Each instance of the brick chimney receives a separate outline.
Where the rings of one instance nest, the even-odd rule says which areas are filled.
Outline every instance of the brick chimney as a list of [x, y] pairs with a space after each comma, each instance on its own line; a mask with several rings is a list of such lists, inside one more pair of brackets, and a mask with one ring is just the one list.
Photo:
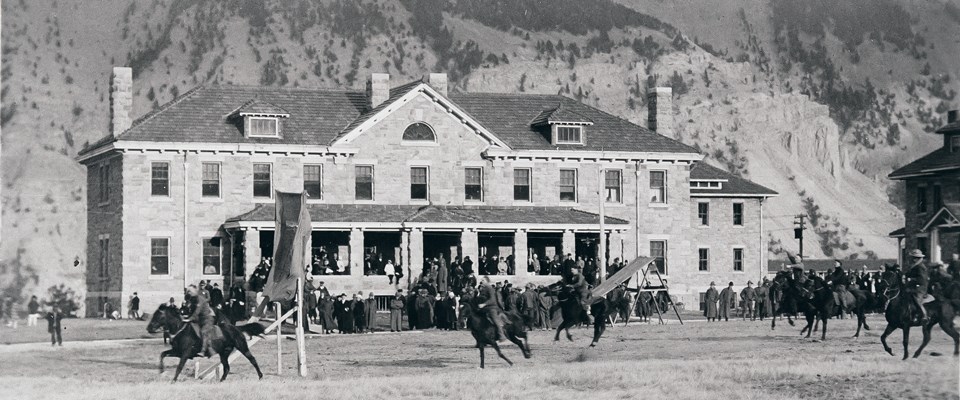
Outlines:
[[674, 131], [674, 122], [672, 108], [672, 89], [668, 87], [657, 87], [653, 88], [649, 88], [647, 92], [648, 116], [648, 128], [653, 131], [661, 135], [669, 137], [673, 137]]
[[443, 73], [430, 73], [427, 78], [427, 82], [429, 86], [438, 92], [445, 97], [448, 95], [448, 85], [447, 74]]
[[128, 67], [113, 67], [112, 72], [110, 91], [111, 133], [115, 138], [131, 127], [133, 120], [132, 114], [133, 100], [132, 69]]
[[385, 102], [390, 97], [390, 78], [389, 74], [381, 73], [373, 73], [367, 82], [366, 87], [366, 93], [368, 105], [371, 109], [375, 108]]
[[952, 123], [957, 122], [958, 118], [958, 114], [960, 114], [960, 110], [949, 110], [947, 114], [947, 122], [948, 124]]

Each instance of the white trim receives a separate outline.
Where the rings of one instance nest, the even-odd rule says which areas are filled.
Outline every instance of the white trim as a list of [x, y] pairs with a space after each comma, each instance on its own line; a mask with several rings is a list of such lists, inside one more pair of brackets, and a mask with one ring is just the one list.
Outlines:
[[740, 194], [700, 193], [691, 193], [690, 196], [692, 197], [709, 198], [714, 197], [737, 198], [765, 198], [778, 197], [778, 194]]
[[[936, 213], [934, 213], [932, 217], [928, 218], [924, 226], [919, 230], [925, 232], [931, 227], [931, 226], [936, 219], [944, 212], [945, 212], [956, 221], [958, 218], [951, 211], [944, 206], [939, 209]], [[946, 226], [956, 226], [953, 224], [946, 224]], [[945, 226], [943, 224], [936, 226]]]
[[[551, 129], [553, 136], [553, 145], [584, 145], [584, 126], [580, 125], [576, 125], [568, 123], [564, 123], [562, 124], [551, 124]], [[559, 134], [559, 130], [562, 128], [570, 128], [577, 129], [578, 133], [577, 135], [579, 139], [578, 141], [560, 141]]]
[[470, 116], [445, 97], [425, 83], [420, 83], [403, 96], [389, 104], [381, 110], [336, 140], [333, 145], [348, 144], [408, 102], [422, 94], [432, 99], [434, 103], [438, 104], [452, 114], [464, 124], [489, 141], [492, 146], [509, 149], [509, 146], [480, 124]]
[[516, 150], [489, 148], [483, 152], [483, 156], [496, 160], [506, 160], [523, 159], [531, 161], [573, 161], [582, 162], [587, 161], [594, 162], [605, 161], [629, 163], [638, 162], [644, 165], [671, 165], [675, 164], [690, 165], [701, 160], [705, 157], [698, 153], [669, 153], [647, 152], [608, 151], [562, 150]]
[[359, 152], [359, 148], [344, 146], [327, 146], [273, 143], [264, 144], [256, 143], [220, 143], [198, 142], [166, 142], [119, 140], [103, 146], [76, 158], [81, 163], [114, 150], [146, 154], [180, 153], [242, 155], [280, 155], [351, 156]]
[[[313, 230], [344, 230], [359, 229], [363, 230], [372, 229], [382, 229], [397, 230], [408, 229], [463, 230], [467, 229], [476, 230], [488, 230], [511, 231], [517, 230], [559, 232], [570, 230], [576, 232], [599, 232], [597, 224], [542, 224], [494, 223], [412, 223], [390, 222], [320, 222], [314, 221], [312, 225]], [[271, 230], [275, 229], [275, 221], [234, 221], [223, 224], [225, 229], [240, 229]], [[611, 232], [622, 232], [631, 229], [629, 224], [608, 224], [604, 231]], [[651, 239], [655, 240], [668, 240], [666, 239]]]
[[149, 237], [162, 238], [170, 238], [174, 235], [172, 231], [147, 231], [145, 235]]
[[432, 160], [408, 160], [406, 164], [410, 167], [428, 167], [432, 166]]
[[[246, 137], [253, 138], [280, 138], [280, 123], [278, 117], [252, 116], [245, 116], [246, 119], [245, 124], [245, 128], [249, 128], [250, 132], [246, 132]], [[253, 135], [253, 122], [256, 120], [262, 120], [273, 121], [274, 125], [274, 131], [272, 135]]]

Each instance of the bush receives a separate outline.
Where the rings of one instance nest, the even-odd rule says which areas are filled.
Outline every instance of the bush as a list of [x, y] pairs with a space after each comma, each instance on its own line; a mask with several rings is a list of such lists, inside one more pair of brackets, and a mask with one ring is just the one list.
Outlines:
[[48, 294], [47, 305], [52, 306], [58, 306], [64, 314], [72, 316], [79, 308], [80, 297], [75, 293], [73, 289], [67, 287], [63, 284], [51, 286], [48, 290]]

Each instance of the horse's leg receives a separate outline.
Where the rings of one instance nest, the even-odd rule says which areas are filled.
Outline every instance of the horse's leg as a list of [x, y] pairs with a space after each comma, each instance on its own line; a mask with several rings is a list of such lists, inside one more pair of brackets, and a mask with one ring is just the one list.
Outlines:
[[524, 357], [529, 359], [530, 357], [526, 348], [523, 341], [522, 342], [518, 336], [511, 333], [508, 333], [508, 340], [513, 343], [517, 345], [521, 350]]
[[220, 353], [220, 358], [221, 364], [223, 368], [223, 373], [220, 380], [221, 382], [225, 380], [230, 370], [229, 359], [229, 355], [232, 351], [232, 349], [228, 350], [229, 349], [224, 349], [218, 353]]
[[574, 342], [573, 337], [569, 330], [569, 326], [565, 329], [565, 333], [568, 340], [569, 341]]
[[897, 329], [896, 325], [889, 322], [884, 331], [881, 335], [880, 339], [885, 351], [891, 355], [893, 355], [892, 350], [887, 344], [886, 339], [891, 333]]
[[180, 360], [174, 376], [173, 378], [173, 382], [176, 382], [185, 365], [187, 361], [187, 359], [186, 355], [181, 354]]
[[168, 350], [167, 350], [160, 353], [159, 371], [162, 375], [163, 371], [163, 361], [165, 357], [172, 355], [173, 351], [172, 349]]
[[775, 330], [776, 320], [776, 315], [774, 315], [771, 319], [771, 330]]
[[825, 315], [824, 315], [822, 319], [823, 324], [822, 329], [822, 336], [821, 341], [825, 340], [826, 336], [827, 327], [827, 323], [829, 316]]
[[512, 361], [507, 358], [502, 352], [499, 346], [495, 341], [493, 344], [492, 342], [492, 346], [495, 350], [500, 358], [504, 359], [511, 367], [513, 365]]
[[925, 325], [921, 326], [923, 338], [920, 345], [914, 353], [913, 358], [917, 358], [921, 355], [922, 351], [930, 341], [932, 328], [937, 322], [929, 322]]
[[946, 333], [954, 340], [955, 346], [954, 355], [956, 356], [960, 355], [960, 334], [956, 329], [953, 323], [953, 319], [946, 316], [940, 318], [939, 324], [942, 330]]
[[902, 328], [903, 332], [903, 351], [904, 351], [902, 360], [906, 360], [908, 358], [909, 354], [908, 350], [909, 340], [909, 336], [910, 328], [909, 323]]
[[566, 320], [563, 320], [557, 327], [555, 336], [554, 341], [559, 341], [560, 337], [560, 334], [567, 322]]
[[480, 355], [480, 368], [484, 370], [485, 364], [484, 366], [485, 360], [485, 353], [484, 351], [485, 345], [479, 345], [478, 343], [478, 347]]
[[814, 328], [813, 328], [815, 316], [811, 315], [806, 315], [805, 317], [807, 321], [807, 325], [801, 330], [801, 335], [803, 335], [805, 331], [806, 333], [806, 337], [809, 338]]

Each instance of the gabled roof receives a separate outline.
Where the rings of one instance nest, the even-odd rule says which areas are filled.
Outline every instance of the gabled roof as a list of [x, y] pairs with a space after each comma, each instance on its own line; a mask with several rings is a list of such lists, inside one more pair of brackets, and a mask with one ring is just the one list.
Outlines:
[[906, 236], [905, 231], [906, 233], [906, 231], [905, 227], [901, 227], [889, 233], [888, 236], [894, 238], [902, 238]]
[[696, 188], [690, 188], [690, 192], [692, 196], [701, 197], [767, 197], [778, 196], [777, 192], [770, 189], [717, 168], [703, 162], [699, 162], [692, 166], [690, 176], [690, 181], [703, 180], [718, 180], [723, 181], [720, 189]]
[[955, 226], [959, 224], [958, 220], [958, 216], [960, 216], [960, 205], [956, 204], [949, 204], [944, 206], [935, 213], [926, 221], [920, 231], [923, 232], [927, 232], [932, 225], [940, 225], [945, 224]]
[[[599, 225], [599, 215], [570, 208], [560, 207], [512, 207], [490, 206], [430, 206], [396, 205], [342, 204], [307, 204], [312, 221], [321, 222], [418, 223], [459, 223], [470, 224], [483, 223], [506, 224], [520, 224]], [[258, 204], [250, 211], [227, 220], [227, 222], [256, 221], [273, 221], [275, 217], [275, 205], [268, 203]], [[607, 216], [604, 223], [614, 225], [628, 225], [629, 221]]]
[[560, 103], [554, 108], [544, 110], [537, 115], [530, 123], [531, 126], [541, 126], [550, 124], [565, 123], [590, 125], [594, 124], [592, 120], [586, 117], [566, 108]]
[[940, 172], [952, 170], [956, 169], [960, 169], [960, 152], [954, 153], [944, 146], [894, 171], [887, 176], [891, 179], [902, 179], [915, 176], [934, 175]]
[[939, 134], [956, 133], [960, 133], [960, 119], [955, 121], [951, 122], [944, 126], [934, 131]]
[[278, 106], [260, 99], [256, 98], [249, 101], [237, 109], [233, 114], [240, 116], [252, 115], [257, 116], [257, 115], [264, 116], [278, 116], [289, 117], [289, 112]]
[[[343, 127], [333, 141], [338, 140], [372, 117], [388, 107], [391, 104], [407, 94], [418, 86], [424, 82], [420, 79], [390, 89], [390, 94], [387, 100], [375, 107], [362, 113], [347, 125]], [[365, 100], [366, 93], [361, 93]]]

